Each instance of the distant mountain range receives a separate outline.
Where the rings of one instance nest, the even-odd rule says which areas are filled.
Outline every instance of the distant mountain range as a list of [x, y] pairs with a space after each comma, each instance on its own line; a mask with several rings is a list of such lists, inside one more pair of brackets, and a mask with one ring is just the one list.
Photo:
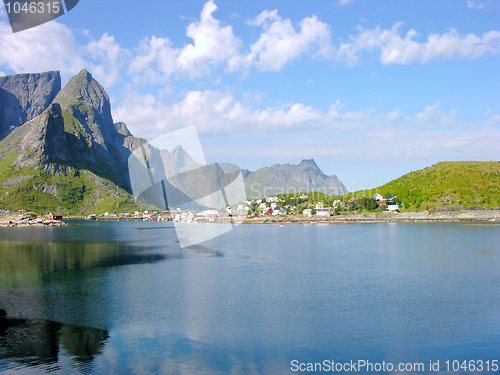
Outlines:
[[256, 198], [277, 194], [282, 194], [302, 192], [318, 191], [328, 195], [341, 195], [347, 193], [347, 190], [343, 184], [335, 175], [329, 176], [322, 172], [313, 159], [304, 159], [299, 165], [285, 164], [277, 164], [270, 167], [265, 167], [253, 172], [247, 172], [245, 175], [245, 183], [249, 197]]
[[[170, 151], [156, 149], [143, 139], [134, 137], [123, 122], [114, 123], [108, 96], [104, 89], [86, 70], [82, 70], [61, 89], [61, 80], [59, 72], [51, 72], [0, 77], [0, 208], [31, 209], [41, 212], [56, 211], [67, 213], [114, 212], [130, 211], [154, 206], [135, 202], [133, 197], [134, 183], [131, 179], [129, 167], [129, 158], [134, 150], [140, 149], [149, 155], [154, 156], [155, 166], [148, 166], [152, 179], [159, 181], [164, 179], [180, 200], [185, 200], [208, 192], [234, 180], [235, 171], [224, 172], [224, 166], [217, 164], [203, 168], [180, 146]], [[283, 164], [261, 169], [254, 172], [242, 171], [248, 197], [255, 198], [279, 193], [317, 191], [335, 195], [347, 193], [343, 184], [334, 176], [327, 176], [321, 171], [313, 160], [304, 160], [298, 165]], [[165, 208], [165, 201], [150, 200], [146, 194], [140, 198], [160, 208]]]

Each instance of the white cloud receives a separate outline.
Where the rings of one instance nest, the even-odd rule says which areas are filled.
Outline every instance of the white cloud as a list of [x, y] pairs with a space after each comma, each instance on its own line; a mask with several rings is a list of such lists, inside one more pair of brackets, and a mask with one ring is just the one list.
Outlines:
[[61, 70], [62, 74], [68, 77], [76, 73], [87, 65], [85, 61], [80, 55], [85, 52], [76, 42], [72, 30], [66, 26], [54, 21], [40, 26], [35, 29], [31, 29], [13, 34], [10, 27], [7, 23], [0, 22], [0, 61], [0, 65], [12, 70], [17, 73], [26, 72], [39, 72], [51, 70]]
[[479, 1], [467, 0], [467, 7], [471, 9], [477, 9], [475, 10], [483, 9], [487, 3], [481, 2]]
[[263, 32], [257, 41], [251, 45], [250, 50], [246, 56], [238, 56], [233, 58], [229, 63], [229, 69], [233, 71], [244, 68], [248, 68], [253, 65], [264, 71], [278, 71], [283, 69], [285, 65], [305, 54], [311, 54], [314, 56], [324, 57], [330, 53], [331, 45], [331, 37], [329, 27], [327, 24], [321, 21], [314, 15], [303, 19], [299, 24], [300, 31], [296, 30], [290, 19], [282, 19], [278, 14], [277, 10], [270, 11], [266, 9], [254, 19], [249, 21], [248, 23], [255, 26], [262, 26]]
[[113, 37], [106, 33], [98, 40], [90, 39], [90, 35], [84, 32], [84, 37], [88, 39], [86, 44], [79, 44], [72, 29], [56, 21], [52, 21], [35, 28], [16, 33], [12, 33], [10, 26], [0, 21], [0, 65], [17, 73], [59, 70], [65, 82], [82, 69], [89, 69], [98, 80], [108, 89], [120, 81], [122, 77], [120, 71], [129, 52], [118, 44]]
[[91, 40], [86, 46], [86, 53], [84, 54], [94, 59], [88, 61], [88, 68], [101, 84], [108, 88], [118, 83], [121, 79], [121, 70], [131, 54], [128, 50], [123, 48], [115, 41], [114, 37], [105, 33], [99, 41]]
[[154, 36], [142, 40], [136, 50], [136, 54], [130, 65], [129, 72], [135, 76], [136, 81], [155, 82], [160, 78], [167, 79], [177, 73], [186, 73], [190, 80], [208, 75], [212, 69], [222, 66], [229, 60], [237, 56], [242, 46], [241, 40], [235, 36], [232, 27], [228, 25], [225, 26], [211, 15], [218, 9], [213, 0], [208, 0], [202, 9], [199, 21], [194, 21], [187, 26], [186, 35], [193, 40], [193, 44], [188, 44], [181, 48], [174, 48], [172, 42], [167, 38]]
[[221, 64], [238, 54], [242, 44], [241, 40], [234, 35], [232, 27], [228, 25], [223, 27], [220, 21], [214, 18], [211, 14], [218, 9], [213, 0], [209, 0], [204, 6], [201, 14], [200, 21], [193, 22], [187, 28], [186, 35], [193, 39], [193, 44], [189, 44], [182, 48], [178, 57], [178, 64], [181, 71], [186, 71], [192, 79], [194, 77], [202, 76], [208, 73], [208, 65], [216, 66]]
[[[121, 121], [125, 121], [133, 133], [139, 136], [147, 138], [160, 135], [185, 126], [196, 125], [200, 134], [210, 136], [218, 135], [233, 136], [243, 136], [251, 134], [276, 134], [282, 131], [313, 131], [324, 125], [326, 117], [318, 110], [300, 103], [294, 103], [279, 108], [271, 107], [263, 109], [254, 109], [238, 101], [231, 93], [208, 90], [203, 91], [191, 91], [186, 94], [181, 101], [168, 105], [151, 95], [140, 95], [130, 91], [126, 98], [117, 109], [113, 111], [114, 118]], [[338, 118], [343, 117], [337, 113]]]
[[[241, 40], [230, 25], [225, 25], [212, 15], [218, 9], [213, 0], [209, 0], [204, 5], [199, 18], [187, 25], [186, 34], [194, 42], [176, 48], [168, 37], [154, 36], [143, 39], [136, 48], [129, 50], [121, 46], [112, 35], [104, 34], [100, 39], [94, 40], [88, 31], [75, 31], [56, 21], [49, 22], [36, 28], [13, 34], [4, 13], [0, 14], [0, 68], [18, 73], [61, 70], [64, 82], [83, 68], [89, 69], [108, 88], [119, 83], [123, 79], [131, 80], [136, 84], [164, 83], [173, 77], [180, 80], [216, 75], [215, 82], [222, 82], [220, 69], [248, 74], [253, 68], [262, 71], [279, 71], [305, 55], [354, 66], [376, 56], [383, 65], [396, 64], [425, 63], [440, 59], [476, 59], [487, 54], [500, 54], [500, 31], [493, 30], [480, 35], [472, 34], [463, 35], [454, 29], [442, 34], [430, 34], [423, 40], [416, 30], [411, 29], [405, 33], [400, 32], [403, 25], [400, 21], [390, 29], [357, 27], [357, 33], [336, 44], [332, 42], [330, 26], [313, 15], [303, 19], [295, 26], [290, 19], [282, 19], [277, 10], [265, 10], [247, 23], [262, 29], [256, 40], [245, 49]], [[478, 8], [486, 4], [469, 0], [469, 5]], [[77, 34], [83, 36], [85, 42], [77, 42]]]
[[490, 31], [480, 36], [473, 34], [461, 35], [456, 29], [450, 29], [447, 33], [429, 35], [426, 42], [419, 42], [414, 39], [420, 35], [413, 29], [409, 30], [403, 37], [399, 31], [403, 23], [398, 22], [389, 30], [384, 30], [379, 27], [368, 29], [358, 26], [358, 34], [349, 36], [349, 42], [341, 42], [339, 47], [336, 51], [335, 57], [336, 61], [343, 61], [350, 65], [360, 64], [364, 55], [368, 53], [378, 53], [380, 60], [383, 65], [393, 64], [426, 63], [432, 60], [445, 59], [476, 59], [488, 53], [495, 54], [500, 54], [500, 31]]
[[337, 5], [344, 6], [342, 5], [347, 5], [352, 3], [356, 0], [338, 0], [337, 3]]
[[358, 111], [349, 111], [337, 100], [326, 112], [302, 103], [292, 103], [279, 107], [258, 108], [258, 104], [238, 101], [231, 92], [206, 90], [204, 91], [188, 91], [178, 102], [167, 104], [150, 94], [140, 95], [131, 91], [113, 112], [116, 120], [125, 121], [133, 133], [138, 136], [148, 138], [157, 136], [187, 126], [196, 125], [200, 134], [209, 137], [219, 137], [274, 136], [283, 135], [294, 137], [305, 135], [325, 135], [342, 134], [343, 138], [354, 135], [364, 137], [368, 134], [384, 134], [385, 139], [391, 139], [394, 129], [412, 130], [419, 134], [435, 131], [451, 132], [458, 129], [496, 127], [500, 126], [500, 117], [489, 114], [489, 119], [471, 124], [464, 123], [456, 117], [458, 112], [455, 108], [448, 113], [443, 113], [439, 101], [432, 105], [426, 106], [421, 112], [411, 115], [405, 114], [398, 108], [389, 113], [376, 115], [374, 108], [368, 108]]
[[133, 76], [135, 83], [154, 83], [169, 78], [178, 70], [177, 61], [178, 51], [172, 47], [172, 43], [168, 38], [154, 37], [142, 39], [135, 51], [135, 56], [130, 63], [128, 73]]

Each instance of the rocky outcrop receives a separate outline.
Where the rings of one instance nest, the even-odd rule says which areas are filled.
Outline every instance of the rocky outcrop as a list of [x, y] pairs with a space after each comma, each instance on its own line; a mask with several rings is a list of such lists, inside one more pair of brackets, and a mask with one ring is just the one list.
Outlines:
[[19, 216], [0, 217], [0, 227], [36, 227], [59, 226], [67, 226], [67, 224], [62, 221], [58, 220], [53, 220], [41, 217], [29, 217], [22, 215], [17, 215]]
[[126, 137], [131, 136], [133, 136], [132, 135], [124, 122], [116, 122], [118, 123], [114, 123], [115, 128], [118, 132], [120, 134]]
[[55, 71], [50, 72], [27, 74], [20, 74], [0, 77], [0, 139], [4, 138], [9, 132], [36, 117], [46, 110], [61, 89], [61, 80], [59, 72]]

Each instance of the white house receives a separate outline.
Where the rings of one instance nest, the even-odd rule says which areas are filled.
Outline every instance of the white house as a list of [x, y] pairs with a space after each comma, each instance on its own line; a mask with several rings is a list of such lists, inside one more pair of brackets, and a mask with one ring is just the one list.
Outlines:
[[280, 206], [276, 206], [273, 210], [273, 215], [286, 215], [286, 211], [281, 207]]
[[397, 203], [395, 202], [388, 202], [387, 209], [387, 211], [394, 211], [399, 210], [399, 207]]
[[373, 198], [378, 201], [384, 200], [384, 197], [379, 193], [378, 193], [374, 195]]
[[332, 211], [330, 207], [325, 207], [327, 208], [316, 208], [316, 212], [318, 216], [331, 216], [332, 212]]

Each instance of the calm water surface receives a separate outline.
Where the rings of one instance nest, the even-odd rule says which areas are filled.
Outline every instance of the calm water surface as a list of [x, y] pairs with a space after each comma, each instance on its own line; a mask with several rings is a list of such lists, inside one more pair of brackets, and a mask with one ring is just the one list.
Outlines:
[[[329, 361], [418, 362], [426, 364], [425, 373], [429, 373], [428, 361], [465, 360], [500, 360], [500, 226], [493, 224], [363, 224], [337, 225], [242, 225], [225, 235], [193, 248], [180, 249], [172, 224], [128, 221], [73, 221], [71, 226], [60, 228], [0, 228], [0, 307], [6, 310], [10, 319], [8, 325], [0, 329], [0, 372], [33, 373], [52, 371], [64, 373], [267, 374], [291, 374], [291, 362], [296, 359], [300, 363]], [[499, 372], [482, 370], [482, 374]]]

